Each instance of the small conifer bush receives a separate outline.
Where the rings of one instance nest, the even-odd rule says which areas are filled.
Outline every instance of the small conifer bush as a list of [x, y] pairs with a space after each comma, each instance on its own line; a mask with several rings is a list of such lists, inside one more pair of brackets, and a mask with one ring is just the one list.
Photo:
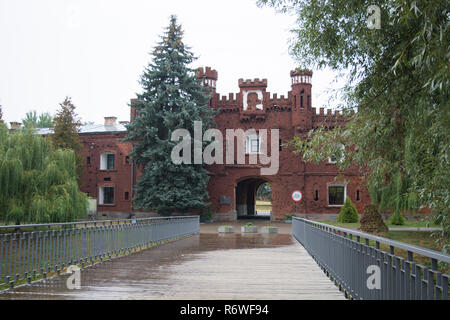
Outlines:
[[337, 219], [337, 222], [346, 223], [357, 223], [358, 221], [358, 212], [349, 197], [347, 197], [345, 201], [344, 205], [341, 209], [341, 210]]

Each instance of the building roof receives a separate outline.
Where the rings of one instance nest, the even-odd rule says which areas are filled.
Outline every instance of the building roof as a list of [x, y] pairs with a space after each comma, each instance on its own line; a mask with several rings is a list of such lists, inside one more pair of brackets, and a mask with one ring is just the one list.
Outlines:
[[[103, 133], [122, 132], [126, 132], [127, 130], [123, 124], [106, 125], [102, 124], [88, 124], [90, 125], [85, 125], [80, 127], [80, 129], [79, 133], [82, 134], [90, 134]], [[53, 134], [54, 132], [53, 128], [38, 128], [36, 132], [37, 134], [44, 135]]]

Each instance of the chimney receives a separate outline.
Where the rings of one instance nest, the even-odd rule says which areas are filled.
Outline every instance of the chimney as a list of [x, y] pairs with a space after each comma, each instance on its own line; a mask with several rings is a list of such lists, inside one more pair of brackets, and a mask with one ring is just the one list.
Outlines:
[[105, 126], [111, 126], [116, 125], [116, 123], [117, 117], [104, 117], [105, 121]]
[[19, 122], [10, 122], [10, 129], [13, 130], [17, 130], [21, 129], [21, 123]]

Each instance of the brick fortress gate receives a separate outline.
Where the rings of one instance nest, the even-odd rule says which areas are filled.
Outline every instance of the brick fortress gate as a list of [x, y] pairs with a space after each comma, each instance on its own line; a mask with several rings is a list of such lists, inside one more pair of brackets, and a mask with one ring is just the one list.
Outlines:
[[[259, 138], [257, 134], [246, 141], [245, 164], [231, 163], [205, 166], [210, 174], [208, 190], [215, 220], [234, 220], [242, 216], [250, 216], [255, 214], [255, 192], [262, 183], [269, 182], [272, 190], [272, 210], [274, 219], [282, 219], [285, 214], [316, 215], [337, 214], [346, 197], [350, 197], [360, 213], [370, 201], [368, 192], [362, 184], [358, 167], [352, 167], [341, 174], [342, 180], [336, 180], [338, 170], [332, 158], [319, 165], [303, 162], [300, 157], [282, 144], [296, 136], [306, 136], [309, 131], [322, 125], [329, 128], [345, 124], [345, 120], [341, 114], [320, 108], [319, 113], [312, 107], [311, 94], [311, 85], [312, 71], [291, 71], [291, 89], [286, 97], [267, 92], [267, 79], [244, 80], [239, 78], [239, 93], [221, 97], [215, 90], [218, 77], [218, 72], [208, 67], [198, 69], [198, 77], [202, 79], [203, 85], [212, 88], [212, 97], [208, 105], [219, 112], [214, 121], [225, 138], [226, 129], [258, 130], [268, 129], [268, 154], [273, 153], [270, 149], [270, 129], [279, 129], [279, 171], [274, 175], [261, 175], [261, 164], [249, 164], [249, 153], [259, 151]], [[81, 189], [97, 200], [99, 216], [126, 217], [133, 212], [132, 201], [134, 189], [140, 175], [139, 170], [133, 164], [128, 155], [132, 148], [130, 143], [119, 142], [126, 134], [125, 122], [116, 123], [115, 117], [106, 117], [104, 125], [84, 126], [79, 134], [84, 147], [82, 153], [86, 160], [86, 164]], [[296, 207], [291, 195], [294, 190], [300, 190], [304, 197]], [[131, 122], [135, 115], [131, 108]]]
[[[219, 74], [210, 68], [199, 68], [198, 76], [203, 79], [203, 84], [213, 90], [210, 106], [220, 112], [214, 120], [225, 138], [225, 129], [262, 130], [279, 129], [279, 170], [277, 174], [264, 176], [260, 174], [261, 164], [250, 165], [246, 153], [246, 164], [233, 164], [213, 165], [206, 167], [211, 175], [208, 190], [215, 215], [215, 220], [234, 220], [240, 216], [255, 215], [255, 192], [262, 183], [269, 182], [272, 190], [272, 211], [275, 219], [281, 219], [286, 214], [300, 214], [309, 215], [338, 213], [345, 197], [350, 197], [359, 211], [362, 212], [364, 205], [369, 204], [370, 200], [367, 190], [362, 184], [358, 167], [351, 167], [342, 174], [342, 180], [336, 180], [338, 170], [332, 158], [320, 165], [302, 162], [300, 156], [293, 153], [291, 149], [282, 145], [296, 136], [305, 137], [309, 131], [322, 125], [329, 128], [346, 123], [344, 117], [337, 112], [333, 113], [329, 110], [325, 113], [322, 107], [317, 115], [311, 100], [311, 71], [291, 71], [291, 90], [286, 97], [267, 92], [267, 79], [244, 80], [239, 78], [239, 93], [221, 97], [215, 90]], [[296, 190], [301, 190], [303, 198], [296, 206], [290, 195]], [[269, 137], [268, 152], [271, 153]], [[248, 140], [249, 145], [246, 150], [253, 147]]]

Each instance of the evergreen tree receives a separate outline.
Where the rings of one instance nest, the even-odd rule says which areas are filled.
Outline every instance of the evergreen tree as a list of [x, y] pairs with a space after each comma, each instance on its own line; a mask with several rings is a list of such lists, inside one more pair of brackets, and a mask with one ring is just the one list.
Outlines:
[[337, 219], [338, 222], [345, 223], [355, 223], [359, 221], [358, 213], [354, 205], [349, 197], [346, 197], [346, 199], [344, 205], [341, 209]]
[[23, 119], [22, 120], [24, 127], [29, 128], [37, 128], [38, 126], [38, 119], [37, 112], [34, 110], [26, 113], [26, 117]]
[[83, 148], [79, 138], [79, 128], [81, 123], [75, 112], [75, 107], [70, 97], [66, 97], [64, 102], [60, 103], [60, 108], [53, 120], [54, 122], [54, 134], [50, 136], [56, 148], [73, 150], [76, 154], [77, 170], [77, 179], [80, 183], [83, 169], [83, 160], [81, 154], [78, 152]]
[[43, 113], [38, 116], [36, 111], [34, 110], [26, 113], [26, 117], [22, 120], [23, 125], [28, 128], [53, 128], [53, 118], [48, 112], [44, 113]]
[[2, 104], [1, 106], [0, 104], [0, 123], [4, 122], [3, 121]]
[[50, 113], [46, 112], [39, 115], [38, 124], [38, 128], [52, 128], [54, 127], [53, 118]]
[[137, 209], [154, 210], [163, 215], [168, 215], [175, 211], [202, 208], [206, 206], [208, 177], [207, 172], [201, 164], [174, 164], [171, 159], [172, 148], [179, 142], [170, 141], [172, 132], [177, 129], [186, 129], [193, 135], [194, 121], [203, 121], [203, 132], [211, 127], [214, 111], [207, 106], [209, 96], [196, 77], [196, 72], [188, 66], [196, 59], [183, 42], [183, 32], [175, 16], [171, 16], [169, 26], [152, 53], [152, 61], [145, 70], [141, 77], [142, 93], [137, 95], [137, 102], [131, 105], [136, 109], [136, 118], [127, 126], [128, 135], [125, 141], [132, 141], [136, 143], [131, 154], [133, 161], [143, 168], [143, 174], [138, 183], [134, 204]]
[[0, 124], [0, 221], [7, 223], [11, 222], [18, 224], [23, 222], [34, 223], [69, 222], [85, 216], [87, 209], [87, 196], [79, 191], [76, 179], [76, 167], [75, 154], [73, 150], [54, 150], [51, 141], [33, 133], [33, 130], [25, 130], [11, 131], [7, 129], [5, 124]]

